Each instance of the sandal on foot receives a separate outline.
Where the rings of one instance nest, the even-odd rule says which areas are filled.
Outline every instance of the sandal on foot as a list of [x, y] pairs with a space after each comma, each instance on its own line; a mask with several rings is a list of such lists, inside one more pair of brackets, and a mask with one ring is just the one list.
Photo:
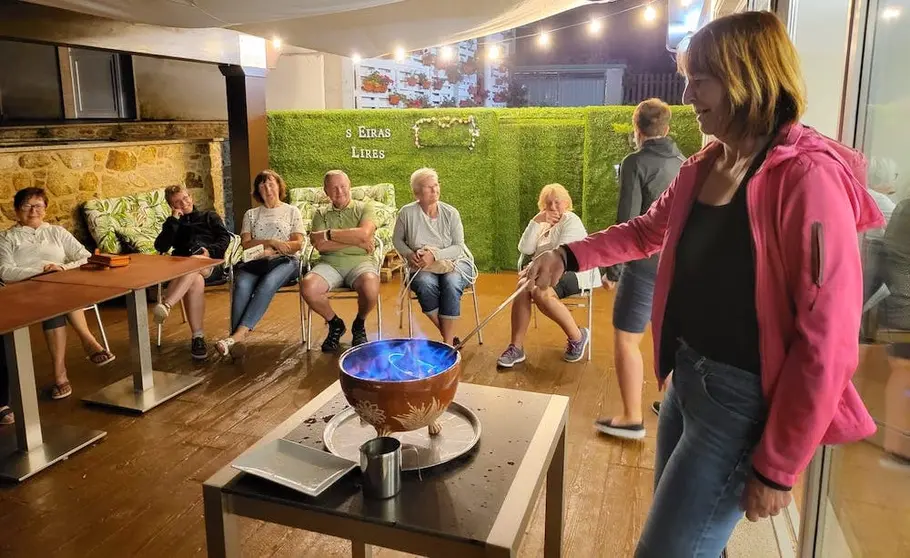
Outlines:
[[171, 308], [170, 304], [164, 303], [158, 303], [153, 310], [153, 318], [155, 323], [160, 325], [164, 323], [169, 315]]
[[0, 411], [0, 425], [9, 425], [15, 422], [14, 418], [14, 414], [11, 408], [7, 407], [3, 407]]
[[225, 357], [230, 356], [232, 347], [235, 345], [235, 340], [231, 337], [227, 337], [229, 338], [222, 339], [216, 342], [215, 347], [218, 352]]
[[619, 425], [614, 422], [616, 420], [613, 416], [609, 418], [599, 419], [595, 422], [595, 428], [601, 432], [608, 435], [624, 439], [639, 440], [645, 437], [646, 431], [643, 423]]
[[87, 359], [97, 366], [100, 367], [104, 366], [112, 362], [117, 358], [112, 353], [107, 350], [103, 349], [88, 356]]
[[61, 384], [56, 384], [50, 388], [50, 395], [53, 400], [58, 400], [63, 399], [69, 397], [72, 393], [72, 388], [70, 382], [67, 381]]

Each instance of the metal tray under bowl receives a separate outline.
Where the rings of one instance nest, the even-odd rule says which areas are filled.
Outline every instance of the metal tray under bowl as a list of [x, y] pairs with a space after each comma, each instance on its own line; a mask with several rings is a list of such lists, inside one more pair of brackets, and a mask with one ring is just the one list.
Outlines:
[[[426, 427], [408, 432], [393, 433], [392, 436], [402, 442], [402, 471], [412, 471], [437, 466], [462, 456], [476, 445], [481, 435], [481, 425], [476, 413], [453, 400], [439, 420], [443, 430], [438, 436], [430, 437]], [[326, 448], [333, 454], [342, 458], [359, 462], [360, 458], [359, 448], [365, 442], [376, 437], [376, 430], [367, 423], [363, 423], [352, 407], [348, 407], [336, 415], [325, 427], [323, 438]]]

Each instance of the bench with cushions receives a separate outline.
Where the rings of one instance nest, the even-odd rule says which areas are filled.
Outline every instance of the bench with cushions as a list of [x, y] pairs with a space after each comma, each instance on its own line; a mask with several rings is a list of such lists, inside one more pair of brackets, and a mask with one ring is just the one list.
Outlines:
[[[374, 185], [351, 187], [352, 200], [372, 200], [376, 217], [376, 236], [382, 241], [383, 253], [378, 255], [380, 263], [393, 249], [392, 238], [397, 212], [394, 188], [393, 184], [386, 183]], [[317, 207], [331, 203], [321, 187], [300, 187], [289, 189], [289, 203], [296, 206], [300, 211], [303, 219], [305, 230], [310, 231], [313, 216]], [[312, 253], [311, 263], [319, 258], [318, 252], [310, 246], [308, 235], [304, 235], [303, 254]]]
[[[165, 188], [113, 198], [88, 200], [83, 207], [89, 231], [97, 246], [102, 252], [114, 254], [131, 253], [157, 254], [154, 243], [166, 219], [173, 213], [165, 198]], [[225, 266], [238, 262], [242, 254], [239, 236], [233, 235], [225, 255]]]

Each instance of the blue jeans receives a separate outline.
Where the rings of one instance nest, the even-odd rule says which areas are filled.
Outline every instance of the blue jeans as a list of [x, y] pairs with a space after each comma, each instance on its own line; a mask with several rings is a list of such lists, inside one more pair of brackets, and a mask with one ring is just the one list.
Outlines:
[[250, 273], [238, 268], [235, 275], [232, 297], [231, 320], [231, 330], [232, 334], [241, 325], [252, 330], [261, 319], [268, 307], [276, 292], [298, 274], [299, 264], [297, 260], [292, 258], [278, 265], [266, 274], [261, 276]]
[[759, 375], [706, 359], [681, 342], [670, 386], [660, 407], [655, 462], [655, 483], [654, 498], [635, 554], [636, 558], [674, 558], [719, 557], [743, 512], [740, 508], [740, 498], [751, 471], [752, 454], [762, 434], [767, 413]]
[[443, 275], [423, 271], [419, 272], [412, 282], [410, 288], [414, 291], [423, 312], [430, 315], [438, 313], [439, 317], [443, 319], [454, 319], [460, 317], [460, 305], [462, 293], [468, 282], [464, 276], [470, 277], [473, 271], [469, 262], [458, 262], [456, 266], [456, 270]]

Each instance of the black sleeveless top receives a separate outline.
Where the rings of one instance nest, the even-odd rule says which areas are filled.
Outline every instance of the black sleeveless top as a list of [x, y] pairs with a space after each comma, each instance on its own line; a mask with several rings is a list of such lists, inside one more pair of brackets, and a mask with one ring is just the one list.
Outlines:
[[759, 374], [761, 369], [755, 287], [755, 255], [747, 204], [747, 184], [766, 156], [770, 143], [754, 160], [731, 201], [726, 205], [714, 206], [695, 201], [676, 248], [675, 268], [663, 328], [662, 359], [670, 358], [678, 346], [678, 340], [683, 339], [692, 349], [709, 359]]

